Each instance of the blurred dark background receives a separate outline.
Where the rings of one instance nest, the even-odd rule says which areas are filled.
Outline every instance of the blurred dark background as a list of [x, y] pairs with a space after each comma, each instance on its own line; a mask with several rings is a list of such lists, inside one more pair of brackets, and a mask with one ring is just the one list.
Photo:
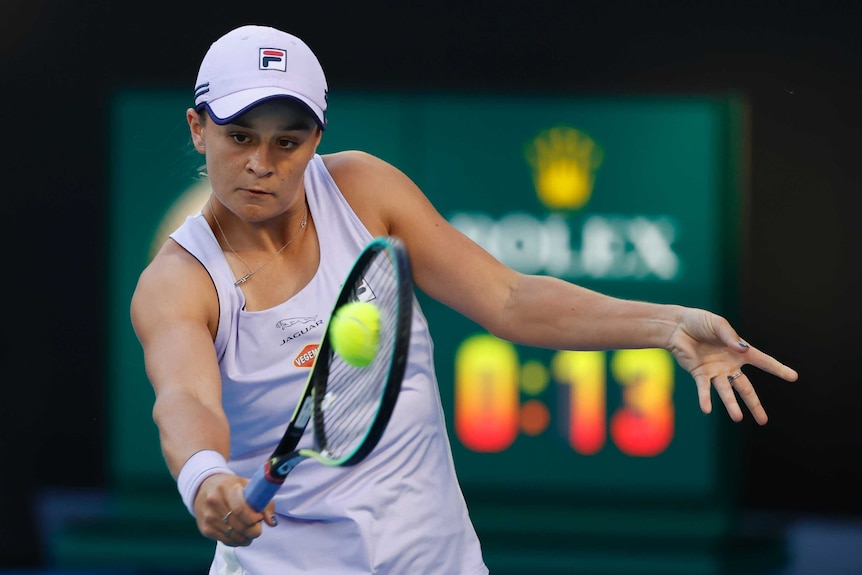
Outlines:
[[442, 1], [427, 3], [329, 1], [243, 4], [218, 0], [207, 3], [46, 0], [4, 0], [0, 9], [0, 114], [4, 131], [2, 199], [6, 318], [0, 341], [5, 367], [0, 419], [4, 466], [0, 481], [0, 565], [34, 565], [40, 560], [33, 496], [51, 487], [99, 488], [105, 481], [105, 280], [107, 176], [109, 161], [107, 114], [112, 92], [138, 86], [192, 89], [199, 62], [210, 42], [231, 28], [244, 23], [269, 24], [297, 34], [313, 47], [326, 69], [332, 93], [351, 89], [586, 93], [741, 93], [750, 102], [750, 176], [740, 288], [742, 306], [735, 323], [745, 338], [799, 370], [801, 380], [791, 385], [761, 373], [750, 374], [772, 419], [765, 428], [743, 421], [741, 504], [746, 510], [835, 517], [862, 517], [862, 445], [859, 358], [861, 227], [858, 222], [862, 143], [862, 10], [856, 2], [722, 3], [709, 7], [694, 2]]

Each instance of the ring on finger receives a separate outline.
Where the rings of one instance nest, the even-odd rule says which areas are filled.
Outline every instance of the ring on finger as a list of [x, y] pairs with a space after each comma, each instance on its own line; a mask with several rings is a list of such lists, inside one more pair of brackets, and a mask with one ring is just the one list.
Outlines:
[[224, 523], [228, 523], [229, 519], [230, 518], [232, 514], [232, 510], [229, 510], [223, 517], [222, 519]]
[[737, 379], [743, 375], [743, 372], [739, 371], [735, 373], [735, 374], [727, 376], [727, 382], [731, 384]]
[[225, 534], [226, 537], [231, 537], [233, 531], [233, 527], [231, 526], [229, 526], [226, 531]]

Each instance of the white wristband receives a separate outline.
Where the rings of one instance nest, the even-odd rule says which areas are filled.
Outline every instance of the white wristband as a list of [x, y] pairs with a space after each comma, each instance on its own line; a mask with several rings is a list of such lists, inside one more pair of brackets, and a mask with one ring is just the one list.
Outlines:
[[177, 486], [183, 502], [191, 515], [195, 517], [194, 506], [194, 501], [201, 484], [209, 477], [216, 474], [235, 474], [227, 465], [227, 461], [221, 454], [213, 450], [203, 450], [197, 452], [188, 459], [183, 466], [177, 478]]

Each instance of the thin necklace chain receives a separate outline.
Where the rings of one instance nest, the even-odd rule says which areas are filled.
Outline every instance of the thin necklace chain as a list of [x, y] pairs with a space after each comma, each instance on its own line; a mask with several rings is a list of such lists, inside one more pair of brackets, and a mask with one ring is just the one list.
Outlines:
[[212, 195], [208, 201], [211, 213], [223, 239], [231, 251], [248, 269], [247, 273], [235, 281], [234, 285], [238, 286], [246, 282], [256, 273], [272, 261], [297, 238], [306, 227], [308, 211], [307, 208], [300, 223], [300, 228], [294, 236], [290, 239], [261, 265], [253, 269], [237, 252], [233, 247], [227, 237], [214, 211], [212, 203]]

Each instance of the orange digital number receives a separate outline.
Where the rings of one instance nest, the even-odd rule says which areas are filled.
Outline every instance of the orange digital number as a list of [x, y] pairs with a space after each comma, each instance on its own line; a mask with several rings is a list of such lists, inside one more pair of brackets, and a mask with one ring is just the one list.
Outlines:
[[520, 364], [515, 346], [488, 334], [469, 336], [458, 348], [455, 359], [455, 433], [466, 448], [479, 452], [499, 452], [509, 447], [517, 437], [520, 423], [519, 384]]
[[667, 448], [674, 436], [674, 408], [672, 395], [674, 386], [674, 368], [672, 356], [663, 349], [618, 350], [611, 359], [611, 373], [623, 388], [623, 405], [611, 418], [610, 430], [613, 441], [623, 453], [632, 456], [649, 457], [657, 455]]
[[595, 454], [604, 446], [606, 439], [606, 380], [605, 353], [596, 351], [586, 352], [562, 351], [554, 355], [551, 370], [554, 378], [558, 383], [569, 387], [569, 400], [567, 405], [562, 405], [562, 415], [567, 423], [566, 427], [569, 443], [576, 452], [585, 455]]

